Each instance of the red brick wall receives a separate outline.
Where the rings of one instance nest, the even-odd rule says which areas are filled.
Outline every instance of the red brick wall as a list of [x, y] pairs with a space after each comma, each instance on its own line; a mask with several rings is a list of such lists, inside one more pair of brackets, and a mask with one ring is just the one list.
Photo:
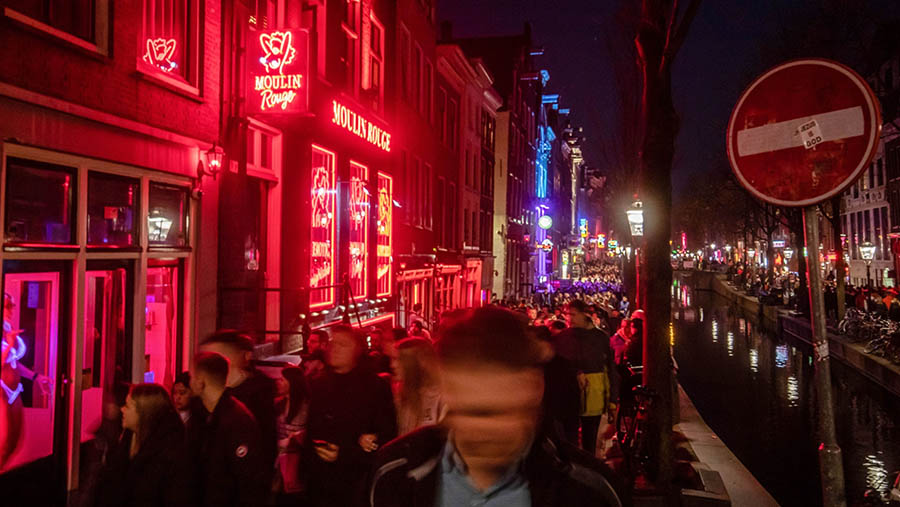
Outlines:
[[147, 79], [137, 72], [138, 62], [143, 53], [143, 47], [140, 43], [142, 20], [142, 0], [111, 2], [110, 43], [109, 56], [92, 54], [49, 35], [0, 15], [0, 81], [35, 92], [64, 100], [153, 126], [210, 142], [217, 139], [219, 98], [221, 14], [219, 0], [200, 0], [201, 12], [199, 84], [200, 96], [188, 97]]

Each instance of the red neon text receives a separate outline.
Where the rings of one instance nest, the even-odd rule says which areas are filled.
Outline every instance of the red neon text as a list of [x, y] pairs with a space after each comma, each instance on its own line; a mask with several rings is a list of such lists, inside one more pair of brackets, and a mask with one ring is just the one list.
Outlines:
[[376, 146], [389, 153], [390, 149], [391, 134], [382, 129], [335, 100], [333, 100], [333, 123], [338, 126], [350, 132], [371, 144]]

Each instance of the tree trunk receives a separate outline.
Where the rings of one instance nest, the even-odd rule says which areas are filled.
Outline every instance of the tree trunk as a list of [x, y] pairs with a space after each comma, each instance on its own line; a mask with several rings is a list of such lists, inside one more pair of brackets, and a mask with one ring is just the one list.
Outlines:
[[650, 442], [653, 447], [656, 467], [654, 481], [658, 489], [665, 494], [671, 491], [673, 472], [673, 451], [671, 438], [672, 420], [672, 372], [668, 328], [671, 316], [669, 292], [672, 277], [668, 243], [671, 227], [671, 169], [673, 161], [678, 122], [671, 95], [671, 74], [667, 65], [662, 65], [666, 41], [666, 8], [660, 0], [644, 0], [642, 6], [642, 20], [636, 41], [642, 58], [643, 86], [641, 114], [641, 126], [644, 132], [640, 157], [639, 187], [645, 216], [641, 267], [638, 286], [645, 313], [643, 362], [643, 382], [660, 395], [651, 412]]
[[835, 195], [831, 200], [831, 210], [833, 218], [832, 223], [832, 228], [834, 239], [834, 248], [837, 258], [835, 262], [836, 280], [837, 312], [837, 318], [838, 322], [843, 319], [846, 305], [845, 298], [845, 290], [846, 284], [845, 275], [846, 271], [843, 253], [843, 244], [841, 239], [842, 229], [842, 222], [841, 217], [843, 200], [841, 195]]

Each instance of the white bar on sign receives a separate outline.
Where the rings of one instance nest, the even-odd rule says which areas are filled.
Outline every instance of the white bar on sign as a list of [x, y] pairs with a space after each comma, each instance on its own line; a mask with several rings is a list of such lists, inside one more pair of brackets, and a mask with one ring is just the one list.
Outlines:
[[803, 146], [803, 142], [799, 132], [799, 126], [811, 120], [816, 120], [823, 137], [823, 142], [860, 136], [864, 134], [864, 119], [862, 106], [848, 108], [794, 119], [741, 130], [737, 134], [738, 156], [746, 156]]

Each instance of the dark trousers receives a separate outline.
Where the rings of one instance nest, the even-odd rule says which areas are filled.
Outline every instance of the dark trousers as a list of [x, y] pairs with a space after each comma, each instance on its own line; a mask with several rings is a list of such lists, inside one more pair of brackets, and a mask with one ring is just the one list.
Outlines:
[[602, 415], [600, 416], [581, 416], [581, 431], [582, 449], [594, 456], [596, 455], [596, 450], [597, 438]]

